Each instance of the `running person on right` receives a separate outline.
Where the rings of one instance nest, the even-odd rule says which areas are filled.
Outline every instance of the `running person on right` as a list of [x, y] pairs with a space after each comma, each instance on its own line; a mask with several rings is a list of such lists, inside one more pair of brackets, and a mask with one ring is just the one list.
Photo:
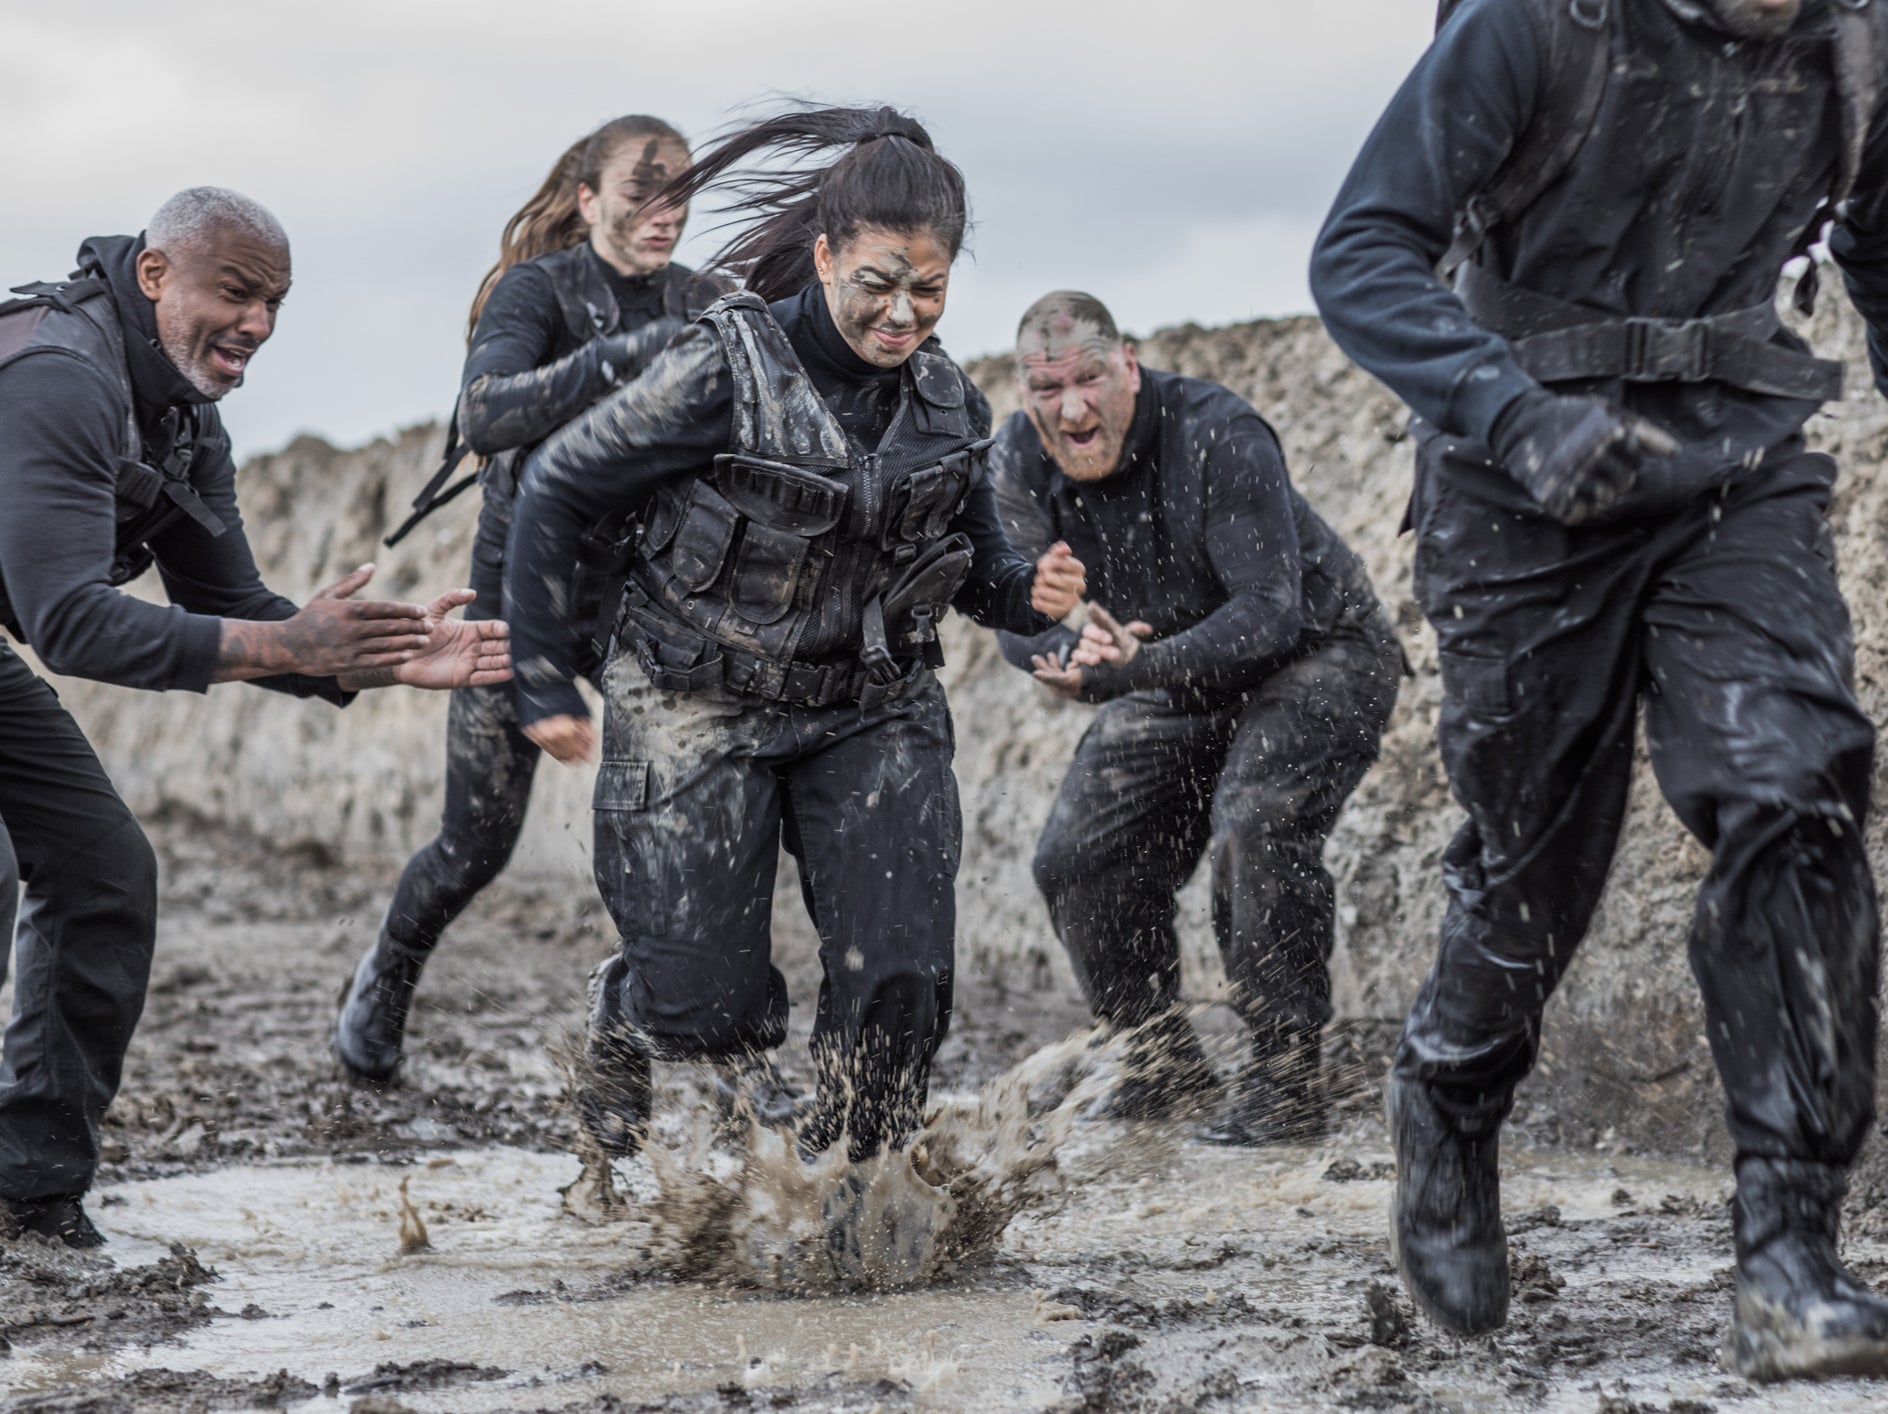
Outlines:
[[1426, 1313], [1457, 1332], [1487, 1331], [1505, 1322], [1510, 1277], [1499, 1200], [1497, 1140], [1518, 1083], [1535, 1063], [1542, 1012], [1598, 905], [1625, 811], [1639, 706], [1659, 784], [1685, 825], [1714, 853], [1689, 939], [1736, 1153], [1736, 1299], [1725, 1364], [1750, 1378], [1888, 1372], [1888, 1304], [1842, 1268], [1835, 1245], [1847, 1172], [1874, 1117], [1879, 916], [1865, 845], [1875, 734], [1853, 693], [1853, 649], [1826, 517], [1836, 464], [1805, 449], [1802, 425], [1840, 389], [1840, 367], [1817, 360], [1776, 319], [1778, 272], [1836, 217], [1831, 247], [1867, 324], [1879, 383], [1888, 362], [1888, 133], [1880, 119], [1885, 24], [1879, 0], [1469, 0], [1444, 6], [1445, 24], [1364, 147], [1318, 242], [1312, 284], [1333, 337], [1416, 413], [1415, 590], [1440, 642], [1442, 759], [1467, 818], [1443, 860], [1449, 903], [1435, 965], [1411, 1009], [1389, 1080], [1389, 1112], [1398, 1165], [1391, 1234], [1405, 1283]]

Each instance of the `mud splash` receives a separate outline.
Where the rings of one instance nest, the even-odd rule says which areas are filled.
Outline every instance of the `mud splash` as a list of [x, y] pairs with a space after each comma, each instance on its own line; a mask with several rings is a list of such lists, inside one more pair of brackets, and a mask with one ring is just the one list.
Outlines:
[[696, 1116], [679, 1137], [656, 1135], [643, 1150], [655, 1189], [646, 1202], [627, 1204], [617, 1190], [613, 1172], [591, 1160], [582, 1179], [565, 1193], [567, 1210], [589, 1220], [647, 1224], [638, 1265], [652, 1274], [788, 1293], [887, 1291], [937, 1283], [994, 1255], [1012, 1221], [1025, 1210], [1052, 1211], [1068, 1193], [1057, 1158], [1081, 1109], [1107, 1085], [1120, 1045], [1093, 1033], [1081, 1033], [1036, 1052], [969, 1098], [947, 1098], [933, 1105], [923, 1130], [907, 1149], [851, 1163], [843, 1140], [811, 1159], [801, 1156], [792, 1135], [747, 1119], [738, 1157], [717, 1150], [712, 1121]]

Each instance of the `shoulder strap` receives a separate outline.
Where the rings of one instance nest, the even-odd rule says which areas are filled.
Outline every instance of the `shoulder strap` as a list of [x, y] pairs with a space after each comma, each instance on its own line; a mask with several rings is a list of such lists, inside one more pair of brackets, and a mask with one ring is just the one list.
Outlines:
[[0, 303], [0, 316], [35, 308], [52, 307], [64, 313], [75, 313], [79, 304], [109, 292], [104, 279], [93, 276], [61, 282], [41, 282], [12, 287], [11, 291], [17, 298]]
[[451, 486], [445, 484], [460, 467], [466, 455], [461, 445], [458, 423], [460, 406], [456, 400], [448, 421], [446, 442], [440, 465], [413, 501], [411, 513], [394, 531], [384, 538], [383, 545], [394, 547], [426, 518], [479, 481], [480, 470], [476, 469]]
[[[1533, 118], [1487, 186], [1472, 196], [1458, 215], [1454, 238], [1436, 268], [1445, 282], [1478, 251], [1492, 232], [1517, 218], [1567, 171], [1591, 132], [1611, 68], [1611, 16], [1616, 0], [1511, 0], [1526, 5], [1535, 20], [1542, 47], [1542, 71], [1547, 77]], [[1439, 28], [1459, 6], [1462, 0], [1441, 0]]]

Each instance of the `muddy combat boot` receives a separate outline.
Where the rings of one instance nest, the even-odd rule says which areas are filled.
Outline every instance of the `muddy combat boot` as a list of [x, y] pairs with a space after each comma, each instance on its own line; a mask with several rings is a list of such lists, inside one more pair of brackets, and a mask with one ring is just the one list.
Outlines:
[[391, 938], [383, 925], [372, 950], [364, 957], [344, 992], [332, 1042], [333, 1053], [351, 1076], [364, 1083], [381, 1087], [391, 1082], [402, 1061], [404, 1033], [414, 993], [429, 953], [408, 948]]
[[1328, 1117], [1321, 1084], [1321, 1035], [1294, 1028], [1267, 1034], [1254, 1033], [1249, 1058], [1231, 1081], [1228, 1103], [1217, 1120], [1201, 1129], [1196, 1137], [1202, 1142], [1230, 1146], [1255, 1146], [1314, 1143], [1325, 1135]]
[[715, 1062], [711, 1068], [711, 1087], [718, 1127], [723, 1133], [745, 1134], [749, 1118], [766, 1129], [790, 1129], [811, 1112], [812, 1099], [791, 1087], [771, 1060], [763, 1055]]
[[1497, 1329], [1506, 1322], [1510, 1289], [1508, 1252], [1499, 1199], [1498, 1137], [1472, 1138], [1461, 1134], [1420, 1083], [1403, 1079], [1391, 1072], [1386, 1109], [1397, 1163], [1391, 1227], [1392, 1253], [1406, 1287], [1416, 1304], [1436, 1323], [1457, 1334], [1472, 1335]]
[[1158, 1121], [1195, 1115], [1219, 1090], [1219, 1082], [1187, 1018], [1174, 1010], [1125, 1034], [1123, 1075], [1109, 1095], [1089, 1108], [1083, 1117], [1092, 1120]]
[[105, 1245], [108, 1239], [94, 1227], [82, 1207], [82, 1195], [61, 1195], [28, 1200], [0, 1198], [0, 1237], [13, 1238], [33, 1234], [57, 1240], [70, 1248], [91, 1249]]
[[589, 982], [590, 1013], [580, 1073], [575, 1079], [574, 1107], [581, 1125], [603, 1154], [612, 1158], [628, 1158], [639, 1150], [647, 1134], [653, 1099], [651, 1058], [634, 1042], [632, 1030], [621, 1017], [619, 1001], [622, 957], [613, 955], [593, 969]]
[[1736, 1267], [1734, 1323], [1720, 1353], [1726, 1369], [1752, 1380], [1888, 1375], [1888, 1303], [1851, 1275], [1837, 1257], [1837, 1238], [1845, 1177], [1841, 1169], [1813, 1163], [1748, 1158], [1738, 1162], [1735, 1211]]

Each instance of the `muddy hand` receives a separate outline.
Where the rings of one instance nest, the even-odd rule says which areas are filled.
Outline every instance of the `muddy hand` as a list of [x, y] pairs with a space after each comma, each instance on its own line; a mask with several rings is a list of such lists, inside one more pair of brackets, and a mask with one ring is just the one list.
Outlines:
[[1086, 590], [1085, 567], [1073, 554], [1069, 544], [1058, 541], [1038, 560], [1031, 595], [1031, 605], [1038, 612], [1058, 621], [1073, 612]]
[[1037, 654], [1031, 658], [1033, 676], [1056, 695], [1073, 700], [1078, 698], [1082, 685], [1082, 671], [1080, 667], [1070, 665], [1066, 666], [1055, 655]]
[[525, 736], [560, 763], [573, 765], [594, 760], [596, 751], [594, 726], [589, 718], [565, 714], [545, 718], [524, 726]]
[[425, 607], [428, 647], [395, 668], [395, 678], [400, 684], [417, 688], [441, 690], [472, 686], [489, 686], [509, 681], [511, 674], [507, 623], [493, 620], [469, 621], [450, 619], [447, 615], [476, 599], [475, 590], [457, 589], [446, 592]]
[[1677, 453], [1678, 443], [1665, 430], [1603, 398], [1587, 396], [1560, 396], [1542, 390], [1525, 394], [1502, 414], [1489, 441], [1499, 461], [1551, 518], [1569, 526], [1581, 524], [1610, 507], [1631, 490], [1646, 462]]
[[1082, 636], [1071, 652], [1071, 662], [1078, 666], [1124, 665], [1135, 657], [1145, 641], [1153, 635], [1153, 628], [1148, 624], [1139, 620], [1123, 625], [1101, 606], [1091, 604]]

